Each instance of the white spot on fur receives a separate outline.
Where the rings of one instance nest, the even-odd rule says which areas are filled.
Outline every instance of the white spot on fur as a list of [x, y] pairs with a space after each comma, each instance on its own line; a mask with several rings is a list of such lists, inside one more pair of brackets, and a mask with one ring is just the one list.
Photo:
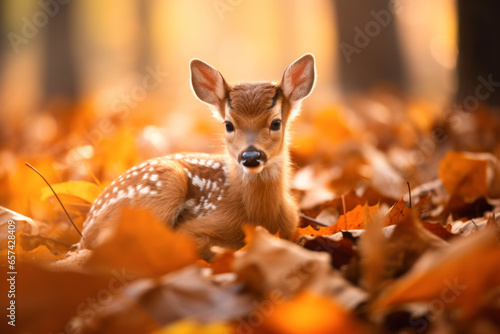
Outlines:
[[153, 182], [157, 181], [159, 177], [159, 175], [157, 174], [153, 174], [152, 176], [151, 174], [150, 180]]
[[114, 193], [116, 193], [118, 189], [117, 187], [114, 187], [112, 191]]
[[159, 188], [162, 186], [162, 181], [158, 181], [156, 184], [156, 187]]
[[154, 161], [150, 162], [150, 165], [157, 165], [158, 163], [158, 161], [156, 160], [152, 160]]
[[140, 163], [139, 168], [142, 168], [146, 166], [148, 164], [145, 162], [141, 164]]
[[147, 186], [143, 188], [138, 192], [141, 194], [145, 195], [149, 193], [150, 192], [150, 188], [151, 187]]
[[205, 180], [200, 178], [199, 176], [195, 175], [192, 179], [192, 184], [199, 187], [202, 191], [203, 189], [205, 184]]
[[135, 170], [132, 174], [133, 176], [137, 176], [138, 174], [137, 170], [136, 172]]
[[219, 162], [215, 162], [212, 166], [213, 169], [216, 170], [220, 168], [221, 164]]
[[174, 157], [176, 159], [182, 159], [183, 157], [183, 155], [181, 154], [175, 154]]
[[186, 173], [190, 179], [194, 176], [192, 174], [187, 168], [183, 168]]
[[148, 179], [149, 173], [145, 173], [143, 177], [143, 179], [146, 179], [144, 180]]
[[151, 167], [147, 170], [151, 172], [154, 171], [154, 167]]
[[194, 199], [190, 199], [185, 202], [185, 207], [190, 208], [194, 207], [196, 202]]
[[148, 194], [153, 195], [157, 195], [159, 192], [155, 190], [153, 190]]

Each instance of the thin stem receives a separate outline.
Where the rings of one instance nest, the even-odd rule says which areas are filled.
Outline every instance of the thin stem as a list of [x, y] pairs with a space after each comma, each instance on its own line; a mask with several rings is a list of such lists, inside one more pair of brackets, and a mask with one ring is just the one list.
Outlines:
[[82, 234], [75, 224], [58, 196], [51, 186], [50, 184], [40, 172], [34, 167], [27, 162], [25, 162], [26, 166], [27, 166], [36, 172], [45, 182], [53, 193], [56, 198], [67, 216], [71, 223], [82, 239], [84, 239]]

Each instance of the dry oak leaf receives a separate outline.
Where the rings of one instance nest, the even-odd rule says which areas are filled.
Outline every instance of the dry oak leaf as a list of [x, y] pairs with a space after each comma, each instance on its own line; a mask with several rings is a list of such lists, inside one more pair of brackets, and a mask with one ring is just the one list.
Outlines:
[[[95, 199], [99, 196], [103, 189], [99, 186], [93, 183], [88, 182], [84, 181], [69, 181], [52, 185], [53, 190], [57, 194], [71, 195], [84, 200], [89, 203], [93, 203]], [[41, 201], [45, 200], [54, 195], [48, 186], [45, 186], [42, 190]]]
[[452, 151], [447, 154], [440, 163], [439, 170], [439, 176], [449, 194], [458, 196], [464, 198], [467, 202], [471, 202], [480, 197], [487, 195], [488, 191], [487, 173], [488, 163], [486, 160], [481, 160], [474, 158], [463, 152]]
[[343, 230], [348, 230], [361, 229], [365, 228], [365, 223], [364, 219], [366, 214], [372, 215], [378, 212], [379, 208], [378, 204], [373, 206], [369, 206], [365, 204], [365, 206], [358, 205], [352, 210], [348, 212], [344, 215], [340, 216], [336, 223], [330, 226], [326, 227], [321, 227], [317, 230], [316, 230], [310, 226], [303, 228], [298, 228], [294, 237], [294, 239], [298, 238], [301, 235], [319, 236], [328, 235], [332, 235]]
[[500, 286], [500, 275], [498, 271], [498, 263], [500, 263], [500, 247], [497, 236], [498, 228], [490, 224], [481, 231], [466, 237], [452, 239], [449, 247], [439, 249], [426, 252], [415, 264], [410, 271], [385, 289], [374, 302], [371, 307], [373, 311], [379, 311], [406, 303], [417, 302], [432, 302], [439, 301], [444, 308], [460, 307], [462, 316], [471, 316], [486, 294]]
[[198, 257], [195, 242], [187, 236], [175, 232], [168, 227], [160, 223], [149, 211], [135, 210], [125, 208], [117, 224], [102, 231], [101, 234], [106, 233], [110, 235], [99, 245], [95, 247], [92, 255], [86, 265], [90, 270], [94, 268], [99, 269], [114, 268], [119, 269], [124, 268], [129, 272], [140, 277], [159, 276], [181, 268], [195, 262]]
[[246, 323], [242, 322], [238, 325], [239, 332], [244, 333], [253, 331], [258, 334], [304, 334], [302, 333], [315, 334], [348, 333], [365, 333], [364, 328], [356, 322], [352, 315], [339, 305], [331, 300], [313, 293], [305, 291], [293, 299], [282, 303], [266, 305], [263, 304], [261, 308], [256, 310], [255, 313], [264, 315], [264, 320], [262, 326], [258, 327], [252, 327], [253, 322]]

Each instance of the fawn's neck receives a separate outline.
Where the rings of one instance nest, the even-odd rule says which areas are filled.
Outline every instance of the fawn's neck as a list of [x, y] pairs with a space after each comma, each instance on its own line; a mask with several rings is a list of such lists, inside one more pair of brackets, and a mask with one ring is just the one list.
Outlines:
[[284, 152], [281, 156], [277, 157], [266, 166], [263, 171], [257, 174], [247, 174], [242, 169], [233, 159], [229, 159], [228, 164], [230, 193], [233, 198], [237, 199], [243, 204], [248, 220], [257, 223], [263, 220], [271, 220], [277, 217], [285, 204], [289, 191], [289, 181], [290, 161], [288, 152]]

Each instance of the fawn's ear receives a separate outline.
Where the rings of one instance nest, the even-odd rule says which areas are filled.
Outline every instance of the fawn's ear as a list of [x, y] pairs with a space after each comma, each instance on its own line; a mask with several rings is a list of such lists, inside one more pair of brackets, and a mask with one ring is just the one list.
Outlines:
[[224, 119], [224, 104], [229, 88], [224, 79], [217, 69], [198, 59], [194, 59], [190, 61], [191, 81], [192, 88], [197, 98], [208, 105], [214, 114], [215, 117]]
[[288, 67], [285, 71], [282, 81], [280, 85], [285, 96], [290, 102], [293, 108], [298, 107], [301, 101], [309, 95], [313, 89], [316, 80], [315, 59], [312, 54], [306, 54], [298, 59], [290, 65]]

